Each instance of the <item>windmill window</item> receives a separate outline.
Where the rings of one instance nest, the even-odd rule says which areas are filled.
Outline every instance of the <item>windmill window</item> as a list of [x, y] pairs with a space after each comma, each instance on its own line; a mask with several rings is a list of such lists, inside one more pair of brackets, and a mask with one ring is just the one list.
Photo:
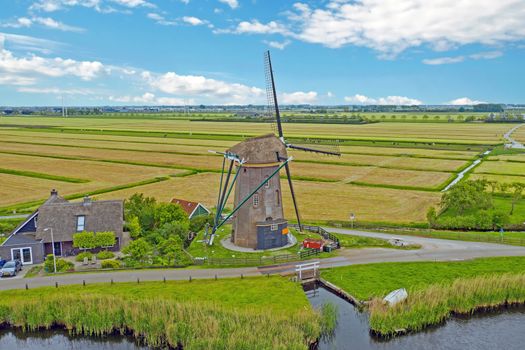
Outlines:
[[265, 184], [265, 188], [269, 188], [270, 186], [270, 180], [269, 182], [268, 176], [265, 177], [268, 179]]
[[276, 200], [277, 206], [280, 206], [280, 195], [279, 190], [276, 190]]
[[276, 224], [272, 224], [270, 229], [272, 230], [270, 231], [277, 231], [278, 229], [278, 225]]
[[256, 207], [259, 205], [259, 195], [257, 194], [256, 193], [253, 197], [253, 206]]
[[84, 231], [85, 227], [85, 216], [77, 216], [77, 226], [76, 230], [77, 232], [81, 232]]

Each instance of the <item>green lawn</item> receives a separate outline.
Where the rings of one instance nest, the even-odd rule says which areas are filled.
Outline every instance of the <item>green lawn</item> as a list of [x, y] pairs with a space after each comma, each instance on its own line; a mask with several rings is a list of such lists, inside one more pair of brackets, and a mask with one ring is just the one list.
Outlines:
[[354, 249], [359, 248], [380, 248], [403, 249], [417, 249], [421, 247], [417, 245], [403, 246], [398, 246], [390, 244], [388, 240], [370, 237], [366, 237], [353, 235], [331, 233], [339, 238], [340, 243], [342, 248], [350, 248]]
[[322, 319], [311, 307], [300, 285], [281, 277], [254, 277], [256, 278], [182, 281], [102, 284], [65, 286], [57, 288], [49, 287], [25, 290], [0, 291], [0, 322], [25, 327], [30, 330], [50, 327], [58, 324], [85, 334], [101, 336], [116, 331], [128, 331], [145, 341], [148, 345], [164, 347], [168, 345], [174, 347], [179, 343], [186, 349], [306, 349], [320, 334]]
[[466, 278], [492, 274], [515, 273], [525, 273], [525, 257], [496, 257], [454, 262], [418, 262], [396, 263], [381, 263], [340, 267], [322, 270], [321, 277], [340, 287], [358, 299], [365, 300], [378, 296], [382, 297], [391, 291], [400, 288], [406, 288], [410, 291], [420, 290], [432, 284], [441, 283], [449, 284], [458, 278]]
[[387, 230], [382, 230], [379, 232], [386, 232], [394, 234], [413, 236], [427, 237], [440, 239], [457, 240], [467, 241], [484, 242], [497, 243], [522, 246], [525, 246], [525, 232], [505, 231], [504, 232], [502, 237], [499, 231], [458, 231], [436, 230], [404, 229], [391, 229]]

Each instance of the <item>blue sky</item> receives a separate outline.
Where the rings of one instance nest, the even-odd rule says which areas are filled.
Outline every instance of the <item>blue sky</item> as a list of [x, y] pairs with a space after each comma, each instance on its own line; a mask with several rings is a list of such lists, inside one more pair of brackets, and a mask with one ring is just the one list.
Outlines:
[[63, 95], [68, 105], [133, 105], [232, 104], [265, 103], [263, 51], [271, 49], [280, 101], [284, 103], [339, 104], [465, 104], [481, 102], [525, 103], [525, 20], [525, 0], [359, 0], [296, 1], [276, 0], [4, 0], [0, 6], [0, 105], [58, 105]]

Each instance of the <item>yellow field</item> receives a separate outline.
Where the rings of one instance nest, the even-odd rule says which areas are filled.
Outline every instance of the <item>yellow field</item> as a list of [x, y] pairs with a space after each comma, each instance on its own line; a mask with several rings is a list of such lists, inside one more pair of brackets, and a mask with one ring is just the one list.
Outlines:
[[[284, 125], [285, 135], [299, 137], [325, 137], [342, 138], [411, 140], [451, 142], [488, 143], [497, 143], [502, 142], [502, 136], [510, 127], [504, 124], [475, 123], [467, 124], [441, 123], [437, 124], [427, 123], [380, 123], [359, 125], [307, 124], [292, 123]], [[3, 124], [19, 125], [50, 126], [79, 129], [83, 128], [109, 130], [142, 130], [163, 132], [202, 133], [210, 134], [243, 135], [256, 135], [270, 132], [270, 125], [263, 123], [245, 123], [193, 122], [186, 120], [127, 119], [93, 118], [49, 118], [12, 117], [3, 119]]]
[[[1, 119], [3, 124], [36, 126], [38, 131], [0, 127], [0, 168], [90, 180], [86, 183], [71, 183], [25, 176], [0, 174], [0, 207], [45, 199], [52, 187], [65, 195], [110, 188], [177, 174], [186, 169], [197, 169], [207, 172], [184, 177], [171, 178], [167, 181], [101, 194], [97, 198], [126, 198], [138, 191], [155, 197], [160, 201], [167, 201], [174, 197], [202, 202], [211, 207], [215, 206], [220, 174], [206, 171], [220, 171], [223, 157], [208, 153], [208, 149], [223, 151], [239, 141], [213, 139], [215, 134], [227, 135], [250, 136], [271, 132], [270, 125], [258, 123], [193, 122], [182, 120], [88, 118], [35, 118], [9, 117]], [[438, 188], [456, 171], [471, 161], [478, 152], [471, 151], [469, 147], [455, 146], [458, 150], [409, 148], [398, 148], [397, 141], [423, 141], [428, 148], [434, 142], [485, 144], [501, 143], [502, 134], [511, 128], [505, 124], [417, 123], [383, 123], [359, 125], [299, 124], [284, 124], [285, 135], [294, 136], [387, 141], [391, 142], [368, 146], [341, 146], [343, 156], [331, 157], [290, 150], [295, 160], [291, 164], [292, 176], [299, 180], [294, 181], [303, 218], [307, 220], [347, 220], [350, 212], [355, 212], [359, 221], [385, 221], [403, 223], [425, 221], [426, 210], [439, 202], [441, 193], [435, 192], [383, 188], [379, 186]], [[496, 162], [484, 162], [476, 171], [518, 172], [525, 175], [525, 154], [524, 163]], [[107, 130], [132, 130], [144, 132], [145, 136], [89, 134], [82, 129]], [[293, 211], [287, 185], [283, 180], [284, 202], [287, 216], [292, 219]], [[150, 131], [187, 133], [186, 138], [163, 137]], [[55, 132], [45, 126], [75, 129], [73, 133]], [[71, 160], [41, 157], [46, 156], [78, 158]], [[129, 162], [142, 165], [103, 162], [105, 161]], [[203, 139], [195, 138], [196, 133], [206, 134]], [[24, 153], [32, 155], [16, 155], [12, 153]]]
[[512, 176], [500, 175], [478, 174], [473, 174], [468, 178], [474, 180], [481, 179], [485, 179], [491, 181], [496, 181], [499, 183], [505, 183], [509, 184], [515, 182], [525, 183], [525, 175], [523, 176]]
[[0, 206], [7, 206], [19, 203], [42, 199], [48, 197], [51, 189], [56, 188], [62, 193], [74, 193], [78, 187], [87, 184], [81, 184], [67, 183], [59, 181], [48, 180], [36, 178], [30, 178], [5, 174], [0, 174]]
[[480, 173], [485, 172], [489, 173], [502, 174], [521, 175], [525, 174], [525, 163], [520, 163], [501, 161], [484, 161], [480, 166], [476, 167], [474, 173]]
[[[357, 220], [370, 221], [385, 221], [403, 223], [425, 221], [425, 213], [430, 206], [438, 204], [440, 197], [438, 193], [377, 188], [370, 188], [339, 183], [316, 183], [314, 187], [311, 182], [295, 181], [294, 186], [297, 193], [302, 218], [306, 220], [332, 219], [337, 220], [347, 220], [350, 212], [356, 213]], [[219, 175], [206, 173], [182, 178], [175, 178], [164, 182], [147, 185], [127, 190], [113, 192], [97, 196], [99, 199], [125, 198], [137, 192], [143, 193], [149, 196], [153, 196], [162, 201], [167, 201], [175, 197], [201, 202], [210, 207], [215, 206], [219, 182]], [[283, 181], [283, 202], [286, 216], [290, 218], [294, 217], [293, 207], [288, 188]], [[230, 200], [230, 208], [232, 204]]]
[[512, 137], [516, 140], [520, 142], [525, 143], [525, 126], [521, 126], [523, 127], [519, 127], [512, 135]]
[[525, 153], [521, 154], [516, 154], [500, 155], [492, 157], [489, 158], [492, 160], [508, 160], [520, 162], [524, 162], [525, 164]]
[[347, 152], [354, 153], [386, 155], [399, 156], [407, 155], [424, 156], [434, 158], [453, 158], [469, 160], [476, 156], [479, 152], [467, 151], [442, 150], [409, 148], [390, 148], [386, 147], [354, 146], [341, 146], [341, 152]]
[[6, 206], [45, 198], [51, 189], [57, 189], [62, 195], [67, 195], [133, 183], [151, 179], [157, 177], [173, 175], [184, 171], [173, 169], [166, 169], [160, 168], [85, 161], [76, 161], [35, 157], [0, 154], [0, 168], [33, 172], [89, 180], [87, 183], [73, 183], [29, 177], [0, 174], [0, 206]]

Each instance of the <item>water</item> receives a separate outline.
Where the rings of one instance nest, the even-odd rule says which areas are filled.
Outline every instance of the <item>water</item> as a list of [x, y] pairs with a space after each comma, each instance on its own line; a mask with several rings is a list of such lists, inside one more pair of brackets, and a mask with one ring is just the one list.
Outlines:
[[520, 350], [525, 349], [525, 308], [516, 309], [464, 318], [455, 318], [451, 319], [441, 326], [433, 327], [422, 332], [407, 335], [388, 340], [379, 340], [369, 335], [368, 314], [359, 312], [354, 306], [323, 288], [318, 288], [316, 292], [308, 291], [307, 294], [312, 305], [317, 306], [330, 302], [338, 307], [338, 323], [334, 336], [330, 339], [322, 339], [319, 345], [319, 350], [447, 350], [487, 350], [491, 349]]
[[4, 330], [0, 330], [0, 349], [4, 350], [145, 350], [149, 348], [138, 345], [129, 338], [121, 336], [93, 337], [71, 336], [65, 331], [59, 330], [33, 332], [25, 333], [17, 329], [8, 329]]

